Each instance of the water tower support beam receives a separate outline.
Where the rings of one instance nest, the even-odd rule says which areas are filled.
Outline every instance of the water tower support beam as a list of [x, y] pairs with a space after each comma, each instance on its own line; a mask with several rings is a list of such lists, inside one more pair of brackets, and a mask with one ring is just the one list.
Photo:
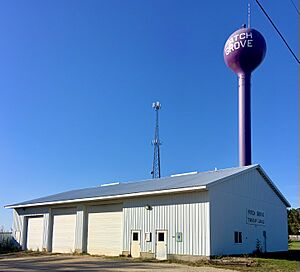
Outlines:
[[239, 162], [240, 166], [244, 166], [251, 165], [251, 73], [239, 74], [238, 78], [239, 92]]

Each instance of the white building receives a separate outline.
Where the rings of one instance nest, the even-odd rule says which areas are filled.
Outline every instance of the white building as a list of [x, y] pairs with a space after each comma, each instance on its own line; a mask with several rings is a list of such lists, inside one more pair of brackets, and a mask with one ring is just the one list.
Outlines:
[[263, 251], [284, 251], [288, 250], [287, 213], [288, 202], [259, 165], [248, 166], [198, 173], [193, 173], [152, 180], [115, 184], [66, 192], [16, 204], [5, 207], [14, 209], [13, 222], [14, 237], [19, 242], [23, 249], [44, 250], [55, 252], [86, 252], [91, 254], [108, 255], [130, 254], [134, 257], [154, 257], [159, 259], [205, 257], [220, 255], [253, 253], [258, 242]]

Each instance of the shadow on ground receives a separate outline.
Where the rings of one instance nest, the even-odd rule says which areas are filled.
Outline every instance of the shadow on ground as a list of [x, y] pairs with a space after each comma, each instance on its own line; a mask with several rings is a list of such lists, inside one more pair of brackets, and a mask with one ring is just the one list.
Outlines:
[[134, 262], [127, 260], [112, 260], [100, 257], [82, 256], [45, 255], [35, 256], [30, 256], [22, 255], [14, 258], [11, 256], [6, 256], [9, 258], [0, 258], [0, 271], [12, 271], [17, 272], [26, 271], [30, 271], [34, 272], [39, 271], [83, 271], [90, 272], [99, 271], [103, 272], [122, 271], [132, 272], [135, 271], [164, 271], [169, 272], [182, 271], [179, 267], [174, 264], [158, 263], [151, 263]]
[[300, 249], [291, 249], [291, 250], [284, 252], [279, 252], [265, 253], [261, 253], [256, 256], [260, 258], [273, 259], [287, 260], [296, 261], [300, 261]]

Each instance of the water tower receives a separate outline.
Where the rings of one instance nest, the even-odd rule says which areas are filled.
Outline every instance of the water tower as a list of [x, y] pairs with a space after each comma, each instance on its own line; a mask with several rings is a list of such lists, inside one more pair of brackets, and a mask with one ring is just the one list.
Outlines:
[[264, 37], [256, 29], [243, 27], [232, 34], [230, 36], [226, 42], [224, 49], [224, 58], [226, 65], [236, 73], [238, 77], [239, 107], [238, 105], [239, 119], [239, 162], [240, 166], [251, 165], [251, 72], [263, 61], [266, 51], [266, 43]]

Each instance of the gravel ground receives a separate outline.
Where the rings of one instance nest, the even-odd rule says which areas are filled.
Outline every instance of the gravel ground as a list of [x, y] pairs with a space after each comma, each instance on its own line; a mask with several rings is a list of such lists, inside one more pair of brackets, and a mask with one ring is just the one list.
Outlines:
[[127, 260], [111, 259], [100, 257], [84, 256], [62, 255], [43, 255], [37, 256], [13, 254], [0, 256], [0, 271], [9, 271], [20, 272], [29, 271], [33, 272], [40, 271], [76, 271], [93, 272], [97, 271], [106, 272], [116, 271], [135, 272], [142, 272], [146, 271], [150, 272], [154, 271], [171, 272], [183, 271], [192, 272], [233, 272], [233, 270], [228, 270], [210, 267], [192, 267], [178, 264], [142, 262], [138, 262]]

